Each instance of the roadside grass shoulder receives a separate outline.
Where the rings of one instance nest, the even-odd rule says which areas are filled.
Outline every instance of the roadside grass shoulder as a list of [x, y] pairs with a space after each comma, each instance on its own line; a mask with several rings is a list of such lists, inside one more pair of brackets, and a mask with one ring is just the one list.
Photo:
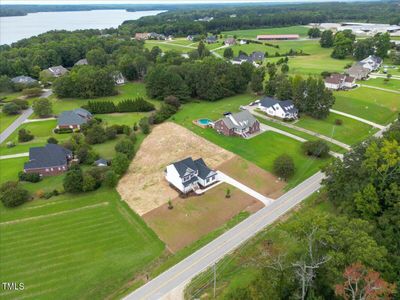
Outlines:
[[17, 292], [19, 297], [50, 299], [59, 298], [97, 299], [106, 297], [130, 278], [139, 272], [149, 263], [162, 253], [164, 246], [151, 229], [121, 201], [117, 192], [109, 189], [101, 189], [91, 193], [71, 196], [66, 194], [46, 200], [33, 202], [16, 209], [8, 209], [1, 207], [1, 223], [0, 250], [2, 257], [0, 264], [0, 276], [8, 281], [21, 281], [25, 283], [24, 291], [12, 292], [0, 291], [1, 299], [14, 299]]
[[6, 115], [5, 113], [1, 112], [0, 113], [0, 133], [2, 132], [9, 126], [20, 116], [19, 114], [15, 115]]
[[[345, 143], [349, 145], [353, 145], [360, 142], [364, 140], [379, 130], [369, 125], [353, 119], [340, 115], [331, 112], [326, 119], [315, 119], [305, 115], [302, 115], [299, 120], [295, 124], [296, 126], [311, 130], [324, 135]], [[343, 124], [341, 125], [335, 125], [335, 120], [338, 119], [342, 120]]]
[[[263, 118], [257, 117], [257, 118], [260, 122], [270, 126], [287, 132], [297, 136], [305, 139], [309, 141], [312, 141], [321, 140], [316, 137], [308, 134], [301, 131], [296, 130], [277, 123], [267, 120]], [[347, 152], [345, 149], [335, 144], [333, 144], [324, 140], [329, 146], [331, 150], [337, 153], [342, 153], [342, 154]]]
[[384, 125], [388, 124], [396, 118], [400, 109], [400, 100], [399, 102], [400, 95], [394, 93], [368, 88], [364, 87], [360, 87], [354, 90], [348, 91], [333, 92], [336, 99], [333, 108], [340, 111], [344, 112]]
[[[266, 241], [271, 241], [276, 249], [284, 249], [286, 253], [291, 253], [297, 250], [297, 244], [295, 240], [286, 233], [290, 231], [292, 222], [296, 219], [296, 215], [300, 214], [306, 210], [313, 210], [335, 215], [335, 209], [322, 192], [314, 194], [303, 202], [296, 211], [291, 211], [273, 224], [242, 245], [232, 253], [225, 257], [216, 264], [217, 281], [216, 282], [216, 299], [224, 299], [224, 296], [240, 287], [246, 287], [259, 273], [260, 268], [256, 267], [253, 263], [263, 259], [263, 251], [265, 251]], [[208, 269], [193, 279], [185, 290], [185, 296], [189, 299], [195, 298], [204, 299], [213, 299], [213, 269]]]

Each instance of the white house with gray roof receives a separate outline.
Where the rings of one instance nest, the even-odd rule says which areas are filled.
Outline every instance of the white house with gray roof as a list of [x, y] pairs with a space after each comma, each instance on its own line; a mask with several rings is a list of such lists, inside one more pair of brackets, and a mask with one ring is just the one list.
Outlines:
[[64, 129], [68, 128], [73, 129], [80, 129], [81, 125], [87, 123], [91, 118], [92, 120], [92, 114], [88, 111], [82, 108], [78, 108], [76, 109], [62, 112], [58, 117], [57, 120], [57, 129]]
[[206, 187], [218, 181], [218, 176], [217, 172], [209, 168], [206, 164], [202, 158], [194, 160], [190, 157], [182, 160], [171, 164], [166, 167], [165, 172], [165, 177], [168, 182], [182, 193], [186, 194], [192, 191], [196, 191], [201, 187]]
[[289, 100], [285, 100], [281, 101], [270, 97], [265, 97], [265, 98], [255, 101], [255, 103], [261, 111], [265, 112], [268, 115], [282, 119], [287, 119], [289, 120], [298, 118], [298, 109], [294, 105], [293, 101]]

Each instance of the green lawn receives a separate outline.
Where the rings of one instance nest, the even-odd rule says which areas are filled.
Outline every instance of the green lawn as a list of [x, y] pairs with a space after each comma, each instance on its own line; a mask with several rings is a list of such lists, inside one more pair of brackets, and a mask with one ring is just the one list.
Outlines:
[[252, 39], [256, 39], [257, 34], [258, 35], [267, 34], [298, 34], [303, 37], [307, 36], [308, 28], [304, 26], [292, 26], [288, 27], [268, 28], [262, 28], [242, 30], [226, 31], [222, 32], [223, 35], [232, 36], [237, 36], [238, 39], [243, 38]]
[[[22, 125], [7, 138], [0, 146], [0, 155], [8, 155], [18, 153], [28, 152], [30, 147], [46, 145], [47, 139], [51, 136], [55, 137], [58, 141], [63, 141], [69, 138], [71, 134], [57, 134], [53, 133], [53, 130], [56, 126], [57, 120], [49, 120], [45, 121], [26, 123]], [[28, 130], [34, 135], [34, 139], [30, 141], [22, 143], [18, 143], [18, 131], [23, 128]], [[16, 146], [11, 148], [7, 148], [5, 144], [9, 141], [15, 141]]]
[[27, 157], [24, 157], [20, 158], [6, 159], [0, 160], [0, 184], [1, 184], [7, 181], [14, 181], [18, 179], [18, 172], [19, 172], [24, 169], [23, 168], [24, 162], [28, 161]]
[[104, 124], [111, 125], [117, 124], [120, 125], [127, 125], [131, 127], [135, 124], [133, 123], [138, 123], [143, 116], [147, 116], [151, 113], [115, 113], [113, 114], [96, 114], [96, 117], [98, 117], [102, 119]]
[[[364, 140], [373, 133], [377, 131], [377, 130], [366, 124], [343, 116], [332, 113], [331, 112], [326, 119], [320, 120], [315, 119], [305, 115], [302, 115], [298, 122], [295, 123], [295, 125], [324, 135], [345, 143], [349, 145], [353, 145], [360, 142]], [[343, 122], [343, 124], [339, 126], [334, 124], [336, 119], [341, 119]]]
[[114, 190], [101, 189], [95, 192], [74, 196], [66, 194], [46, 200], [36, 200], [17, 209], [9, 209], [1, 208], [0, 239], [0, 277], [6, 282], [24, 282], [26, 288], [22, 291], [0, 291], [0, 298], [5, 299], [27, 298], [35, 299], [104, 299], [140, 271], [163, 252], [164, 246], [150, 228], [120, 200], [118, 193]]
[[240, 95], [213, 102], [204, 102], [186, 104], [172, 119], [174, 121], [188, 128], [197, 134], [218, 145], [254, 163], [260, 167], [268, 171], [272, 171], [273, 163], [274, 159], [282, 154], [287, 154], [293, 157], [296, 168], [296, 172], [293, 178], [289, 181], [288, 188], [293, 187], [317, 171], [322, 166], [327, 163], [329, 159], [322, 160], [309, 158], [302, 153], [301, 148], [301, 143], [290, 138], [273, 132], [266, 132], [248, 140], [237, 137], [227, 137], [219, 134], [211, 128], [207, 129], [200, 128], [192, 123], [193, 120], [201, 118], [208, 118], [214, 120], [221, 118], [223, 112], [232, 111], [237, 111], [240, 105], [246, 104], [255, 99], [250, 95]]
[[384, 125], [389, 123], [396, 118], [400, 109], [400, 95], [394, 93], [363, 87], [361, 87], [354, 90], [334, 92], [336, 100], [335, 104], [333, 108], [337, 110], [352, 114], [359, 117]]
[[[93, 101], [97, 101], [108, 100], [117, 102], [126, 99], [133, 99], [138, 97], [142, 97], [156, 105], [160, 103], [157, 101], [151, 100], [147, 97], [144, 83], [138, 82], [131, 82], [124, 85], [117, 87], [118, 94], [114, 96], [103, 97], [92, 99], [59, 99], [54, 95], [50, 96], [49, 99], [52, 102], [54, 114], [58, 114], [66, 110], [71, 110], [82, 106], [86, 104], [89, 100]], [[33, 119], [38, 118], [34, 114], [30, 117]]]
[[5, 113], [1, 112], [0, 113], [0, 132], [2, 132], [11, 124], [20, 116], [19, 114], [15, 115], [6, 115]]
[[366, 81], [362, 81], [358, 83], [363, 84], [371, 86], [375, 86], [381, 88], [393, 90], [399, 92], [400, 92], [400, 80], [392, 79], [391, 79], [386, 83], [385, 84], [384, 78], [377, 78], [373, 79], [370, 79]]
[[[249, 54], [254, 51], [268, 52], [270, 56], [274, 56], [276, 52], [281, 54], [288, 53], [291, 49], [299, 51], [301, 50], [308, 55], [304, 56], [299, 56], [289, 57], [289, 74], [318, 75], [323, 71], [338, 72], [342, 72], [347, 64], [353, 61], [349, 59], [340, 60], [331, 58], [330, 55], [333, 49], [320, 47], [318, 40], [300, 40], [298, 41], [271, 41], [267, 43], [280, 46], [279, 48], [263, 45], [265, 44], [258, 44], [236, 45], [232, 47], [236, 56], [241, 50]], [[282, 57], [267, 57], [265, 62], [275, 62]], [[225, 49], [221, 49], [216, 52], [222, 55], [224, 50]]]
[[196, 49], [197, 45], [189, 46], [187, 47], [179, 43], [174, 44], [173, 42], [158, 41], [150, 40], [145, 42], [145, 48], [149, 49], [150, 50], [155, 46], [157, 46], [164, 52], [173, 50], [182, 53], [187, 53]]

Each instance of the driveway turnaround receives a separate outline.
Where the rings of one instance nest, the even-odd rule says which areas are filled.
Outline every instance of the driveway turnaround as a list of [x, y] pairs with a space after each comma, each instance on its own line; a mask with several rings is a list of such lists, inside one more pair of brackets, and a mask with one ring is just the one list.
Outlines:
[[10, 125], [3, 131], [0, 134], [0, 143], [4, 142], [20, 125], [32, 115], [33, 111], [33, 109], [31, 108], [26, 109], [28, 110], [23, 111], [21, 115]]
[[318, 172], [279, 198], [252, 215], [208, 244], [138, 289], [127, 296], [123, 299], [130, 300], [142, 299], [151, 300], [160, 299], [165, 296], [176, 288], [181, 286], [209, 267], [213, 265], [228, 254], [276, 220], [319, 189], [321, 181], [324, 177], [323, 173]]

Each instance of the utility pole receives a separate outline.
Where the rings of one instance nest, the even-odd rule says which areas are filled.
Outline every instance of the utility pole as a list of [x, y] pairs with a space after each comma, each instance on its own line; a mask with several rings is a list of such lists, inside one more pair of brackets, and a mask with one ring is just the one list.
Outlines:
[[214, 300], [216, 296], [216, 263], [214, 263], [213, 269], [214, 277], [213, 290]]

